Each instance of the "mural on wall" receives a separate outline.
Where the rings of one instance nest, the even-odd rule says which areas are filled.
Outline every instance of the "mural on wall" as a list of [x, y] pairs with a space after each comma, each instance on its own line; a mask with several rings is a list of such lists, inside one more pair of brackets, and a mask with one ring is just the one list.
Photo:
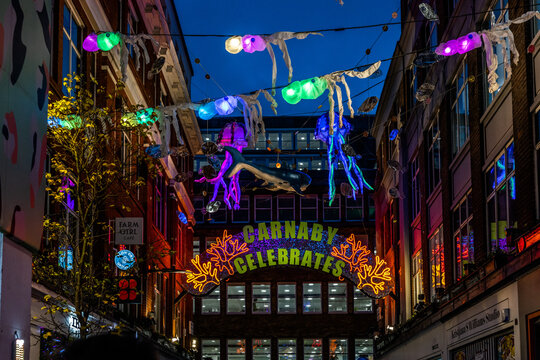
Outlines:
[[51, 44], [50, 0], [10, 0], [0, 2], [0, 87], [2, 91], [0, 98], [0, 230], [26, 243], [34, 248], [38, 248], [41, 240], [44, 205], [44, 191], [45, 187], [44, 170], [46, 151], [46, 133], [47, 103], [49, 76], [49, 64]]
[[194, 295], [208, 294], [223, 281], [232, 276], [260, 269], [267, 270], [275, 266], [302, 267], [322, 271], [335, 277], [340, 281], [350, 280], [359, 289], [367, 295], [374, 298], [382, 298], [389, 294], [393, 286], [391, 272], [385, 261], [374, 255], [369, 248], [353, 235], [346, 237], [337, 234], [338, 229], [330, 226], [325, 229], [322, 224], [301, 222], [297, 226], [295, 221], [274, 222], [245, 225], [242, 233], [231, 235], [225, 230], [222, 237], [217, 239], [206, 252], [196, 256], [188, 267], [182, 283], [186, 291]]

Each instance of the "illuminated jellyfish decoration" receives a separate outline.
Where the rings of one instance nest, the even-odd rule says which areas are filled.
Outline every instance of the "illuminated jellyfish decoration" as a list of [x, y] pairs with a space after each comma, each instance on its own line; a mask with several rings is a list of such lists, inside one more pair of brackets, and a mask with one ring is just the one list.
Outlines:
[[343, 125], [340, 129], [338, 122], [333, 124], [333, 134], [330, 134], [330, 122], [328, 113], [326, 113], [318, 119], [315, 131], [315, 138], [319, 140], [324, 141], [327, 145], [327, 152], [329, 173], [328, 177], [329, 189], [329, 200], [331, 205], [335, 196], [336, 188], [334, 182], [334, 173], [338, 166], [338, 161], [342, 162], [346, 174], [353, 191], [353, 198], [356, 199], [356, 194], [359, 190], [362, 194], [364, 186], [370, 190], [374, 190], [366, 181], [363, 176], [361, 169], [356, 163], [356, 156], [351, 156], [351, 153], [344, 150], [348, 149], [345, 138], [352, 129], [351, 124], [343, 117]]
[[[229, 184], [225, 183], [224, 175], [231, 165], [233, 161], [230, 152], [225, 152], [225, 159], [221, 165], [219, 171], [215, 177], [210, 179], [204, 176], [202, 178], [194, 181], [201, 183], [205, 181], [214, 185], [213, 195], [209, 203], [213, 203], [216, 199], [220, 188], [223, 187], [224, 191], [223, 199], [228, 208], [236, 210], [240, 208], [241, 189], [239, 183], [239, 172], [230, 178]], [[217, 142], [218, 146], [229, 146], [233, 147], [240, 152], [248, 145], [248, 141], [246, 140], [247, 134], [245, 127], [241, 124], [234, 122], [225, 125], [225, 127], [220, 131]]]

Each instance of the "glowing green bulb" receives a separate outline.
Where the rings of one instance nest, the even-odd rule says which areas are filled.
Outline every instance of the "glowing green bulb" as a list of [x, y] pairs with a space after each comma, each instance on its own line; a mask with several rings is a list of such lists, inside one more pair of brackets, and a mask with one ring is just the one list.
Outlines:
[[286, 87], [282, 89], [282, 96], [285, 101], [291, 104], [295, 104], [299, 102], [302, 98], [301, 93], [301, 85], [299, 81], [295, 81]]
[[97, 44], [99, 48], [103, 51], [108, 51], [110, 50], [119, 43], [121, 39], [121, 35], [117, 33], [110, 32], [106, 32], [106, 33], [99, 34], [97, 37]]
[[302, 91], [301, 95], [303, 99], [315, 99], [319, 97], [327, 88], [327, 84], [325, 80], [318, 77], [313, 77], [315, 78], [308, 79], [301, 81]]

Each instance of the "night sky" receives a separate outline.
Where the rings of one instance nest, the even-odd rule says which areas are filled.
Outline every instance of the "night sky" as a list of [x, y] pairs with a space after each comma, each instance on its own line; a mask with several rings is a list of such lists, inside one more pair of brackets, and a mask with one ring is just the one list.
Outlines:
[[[184, 34], [266, 34], [282, 31], [310, 31], [322, 29], [349, 27], [400, 21], [400, 15], [395, 19], [391, 18], [393, 12], [399, 13], [399, 0], [388, 0], [373, 2], [354, 0], [344, 0], [343, 7], [335, 0], [276, 0], [272, 1], [252, 0], [176, 0], [176, 5]], [[324, 32], [323, 37], [311, 35], [304, 40], [288, 39], [287, 44], [294, 71], [292, 81], [305, 79], [374, 62], [391, 57], [400, 34], [400, 25], [391, 25], [385, 33], [381, 27], [352, 30]], [[206, 71], [229, 95], [246, 94], [259, 89], [271, 87], [272, 63], [268, 52], [229, 54], [224, 47], [226, 37], [187, 37], [186, 42], [194, 70], [192, 89], [192, 101], [197, 102], [209, 98], [213, 99], [223, 97], [223, 93], [213, 81], [205, 79]], [[275, 97], [278, 104], [278, 115], [312, 115], [328, 110], [327, 91], [316, 100], [304, 100], [293, 106], [283, 100], [279, 88]], [[352, 97], [377, 83], [381, 84], [352, 99], [355, 111], [368, 96], [379, 96], [390, 62], [385, 60], [381, 66], [383, 77], [372, 79], [347, 78]], [[284, 64], [281, 52], [278, 47], [274, 46], [278, 68], [276, 86], [287, 86], [288, 70]], [[260, 98], [265, 115], [274, 115], [261, 94]], [[366, 57], [366, 49], [370, 47], [379, 35], [381, 36], [373, 47], [370, 55]], [[194, 62], [198, 57], [205, 69]], [[238, 109], [232, 115], [240, 116]]]

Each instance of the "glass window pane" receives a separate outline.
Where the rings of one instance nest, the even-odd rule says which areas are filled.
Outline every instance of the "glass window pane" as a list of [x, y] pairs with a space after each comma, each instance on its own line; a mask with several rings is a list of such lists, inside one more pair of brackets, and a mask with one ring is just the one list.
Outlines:
[[227, 359], [230, 360], [245, 360], [245, 339], [228, 339], [227, 342]]
[[497, 160], [496, 165], [496, 179], [497, 177], [496, 185], [498, 185], [502, 183], [502, 182], [506, 177], [506, 176], [505, 155], [503, 153], [500, 158]]
[[304, 171], [304, 172], [310, 169], [310, 159], [304, 158], [298, 158], [297, 161], [296, 169], [300, 171]]
[[512, 172], [515, 168], [514, 148], [514, 144], [512, 143], [507, 149], [507, 166], [506, 168], [508, 173]]
[[349, 221], [355, 221], [362, 220], [363, 218], [363, 210], [362, 201], [363, 197], [360, 195], [358, 195], [356, 200], [353, 198], [346, 198], [346, 220]]
[[271, 142], [269, 143], [267, 142], [268, 145], [266, 146], [270, 146], [273, 150], [273, 148], [280, 148], [280, 133], [276, 133], [272, 132], [273, 133], [267, 133], [267, 139]]
[[253, 360], [270, 360], [271, 358], [271, 340], [269, 339], [253, 339], [252, 341], [253, 353]]
[[294, 339], [278, 339], [278, 352], [279, 360], [296, 360], [296, 352], [297, 354], [296, 345], [296, 340]]
[[292, 136], [294, 134], [290, 133], [282, 133], [281, 136], [281, 149], [284, 150], [292, 150], [294, 149], [293, 145]]
[[220, 312], [220, 287], [215, 288], [212, 292], [201, 299], [201, 305], [202, 303], [201, 312], [203, 314], [219, 314]]
[[303, 150], [308, 148], [308, 133], [302, 132], [300, 132], [296, 134], [296, 149], [299, 150]]
[[227, 313], [234, 313], [236, 314], [241, 313], [241, 314], [245, 313], [245, 285], [227, 285]]
[[296, 284], [278, 284], [278, 313], [296, 313]]
[[314, 135], [314, 133], [310, 133], [310, 149], [314, 149], [316, 150], [321, 149], [321, 141], [317, 140]]
[[312, 339], [306, 338], [308, 339], [304, 339], [304, 360], [322, 360], [322, 339]]
[[329, 342], [329, 347], [330, 359], [341, 360], [348, 360], [348, 350], [347, 339], [330, 339]]
[[255, 221], [257, 222], [272, 221], [272, 196], [255, 196]]
[[323, 219], [325, 222], [332, 221], [340, 221], [340, 218], [341, 200], [339, 193], [337, 196], [336, 194], [331, 205], [329, 201], [328, 196], [324, 195], [326, 196], [323, 198]]
[[493, 167], [487, 171], [486, 180], [486, 190], [487, 194], [488, 194], [492, 193], [496, 186], [495, 181], [495, 168]]
[[278, 220], [282, 221], [285, 220], [291, 220], [295, 219], [294, 208], [295, 208], [294, 204], [295, 200], [294, 196], [290, 196], [284, 195], [286, 196], [279, 195], [277, 201], [278, 199]]
[[372, 299], [365, 295], [362, 291], [355, 287], [354, 290], [354, 312], [371, 312], [372, 310], [372, 303], [373, 305]]
[[266, 135], [260, 134], [259, 134], [257, 138], [257, 141], [255, 145], [255, 149], [258, 150], [263, 150], [267, 148]]
[[372, 360], [373, 358], [373, 340], [371, 339], [355, 339], [355, 358], [357, 359], [361, 359], [363, 358], [368, 360]]
[[202, 339], [201, 342], [201, 351], [202, 357], [203, 359], [220, 360], [220, 341], [217, 339]]
[[347, 287], [345, 283], [328, 283], [328, 313], [347, 313]]
[[235, 223], [248, 223], [250, 220], [249, 212], [250, 206], [250, 200], [249, 196], [245, 195], [242, 195], [240, 201], [240, 208], [236, 210], [232, 211], [232, 222]]
[[271, 291], [270, 284], [252, 284], [252, 312], [255, 314], [269, 314], [271, 310]]
[[318, 200], [317, 195], [307, 195], [300, 197], [301, 213], [301, 221], [316, 222], [318, 219], [318, 211], [317, 204]]
[[322, 313], [321, 302], [321, 283], [303, 283], [303, 313]]

